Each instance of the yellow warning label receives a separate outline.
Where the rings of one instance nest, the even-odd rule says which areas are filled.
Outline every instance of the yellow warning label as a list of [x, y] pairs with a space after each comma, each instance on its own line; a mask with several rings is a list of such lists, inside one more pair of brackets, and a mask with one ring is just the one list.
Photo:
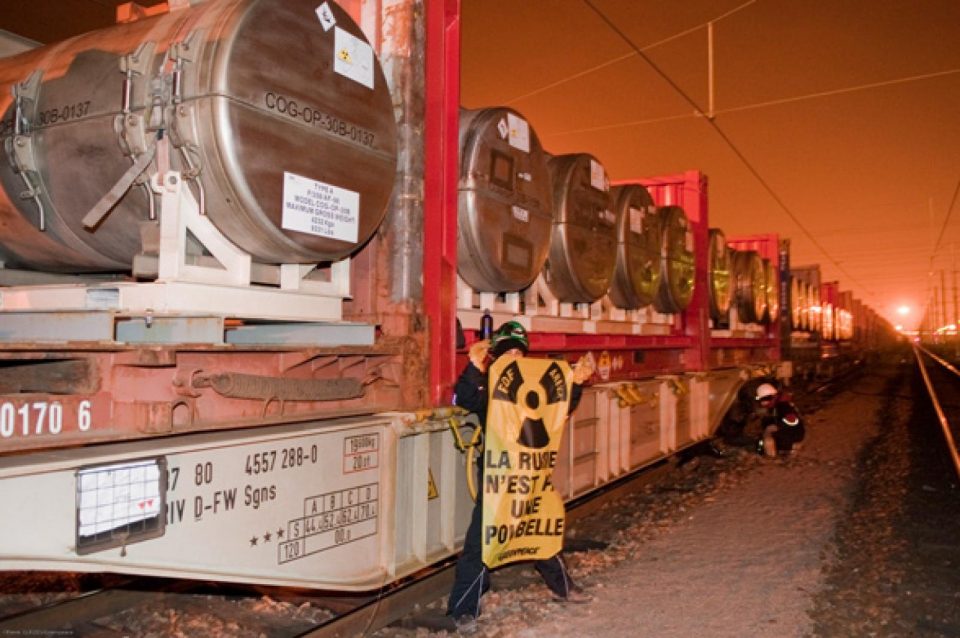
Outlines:
[[428, 468], [428, 500], [436, 499], [439, 495], [437, 487], [432, 474], [432, 469]]
[[491, 568], [514, 561], [549, 558], [561, 551], [565, 517], [562, 498], [553, 488], [552, 477], [567, 415], [572, 387], [571, 367], [564, 361], [502, 356], [492, 364], [489, 375], [488, 417], [483, 465], [483, 507], [482, 550], [483, 562]]

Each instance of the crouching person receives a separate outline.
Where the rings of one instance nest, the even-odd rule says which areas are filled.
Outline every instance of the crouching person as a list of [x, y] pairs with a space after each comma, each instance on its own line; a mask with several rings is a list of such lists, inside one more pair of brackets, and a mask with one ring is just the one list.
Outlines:
[[779, 391], [771, 384], [761, 384], [757, 390], [757, 400], [762, 410], [761, 422], [762, 434], [758, 446], [758, 452], [769, 458], [775, 457], [779, 454], [790, 454], [800, 449], [805, 436], [805, 425], [796, 406], [789, 397]]

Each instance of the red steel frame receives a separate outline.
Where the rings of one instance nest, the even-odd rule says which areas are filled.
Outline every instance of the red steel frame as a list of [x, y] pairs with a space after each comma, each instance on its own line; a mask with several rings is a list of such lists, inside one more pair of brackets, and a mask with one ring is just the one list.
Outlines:
[[[785, 300], [781, 298], [779, 311], [770, 323], [764, 325], [764, 336], [752, 338], [713, 336], [711, 342], [711, 363], [713, 367], [735, 363], [775, 363], [781, 360], [781, 323], [784, 319], [784, 306]], [[727, 238], [727, 246], [737, 250], [755, 250], [761, 258], [769, 260], [775, 272], [780, 273], [780, 242], [777, 234], [757, 234]]]
[[424, 262], [423, 267], [424, 305], [430, 326], [430, 400], [435, 406], [449, 401], [456, 372], [456, 315], [457, 218], [460, 33], [460, 0], [431, 0], [425, 3], [426, 21], [426, 78], [424, 220]]
[[[694, 236], [694, 253], [700, 257], [695, 260], [695, 270], [694, 289], [690, 304], [677, 318], [677, 330], [687, 338], [684, 356], [684, 369], [688, 371], [706, 370], [709, 351], [709, 318], [707, 264], [703, 256], [707, 255], [708, 239], [708, 178], [699, 171], [688, 171], [679, 174], [642, 179], [633, 181], [645, 186], [657, 206], [677, 205], [684, 209]], [[627, 181], [616, 184], [632, 182]]]

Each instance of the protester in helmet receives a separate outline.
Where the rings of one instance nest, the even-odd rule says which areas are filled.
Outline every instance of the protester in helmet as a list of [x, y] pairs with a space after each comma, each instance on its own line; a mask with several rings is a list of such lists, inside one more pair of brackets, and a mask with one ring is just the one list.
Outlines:
[[[454, 385], [454, 404], [477, 414], [485, 432], [487, 423], [487, 403], [488, 399], [487, 372], [490, 363], [501, 356], [525, 356], [529, 349], [528, 335], [522, 325], [515, 321], [508, 321], [497, 329], [489, 340], [482, 340], [473, 344], [468, 351], [469, 362]], [[458, 626], [473, 623], [480, 612], [480, 599], [489, 587], [489, 572], [482, 560], [481, 530], [482, 526], [482, 491], [479, 491], [465, 537], [463, 551], [456, 565], [455, 580], [449, 597], [447, 614], [456, 620]], [[561, 555], [557, 554], [550, 559], [534, 561], [534, 565], [558, 601], [569, 602], [587, 602], [592, 598], [580, 590], [573, 582]], [[583, 385], [593, 373], [592, 359], [583, 356], [573, 368], [573, 382], [569, 412], [573, 412], [579, 402]], [[478, 464], [478, 472], [482, 472], [482, 464]], [[482, 477], [477, 485], [482, 485]]]
[[777, 457], [778, 453], [787, 454], [799, 450], [805, 437], [805, 426], [796, 406], [772, 384], [765, 383], [758, 386], [756, 392], [756, 400], [761, 410], [761, 437], [758, 443], [758, 452], [769, 458]]
[[776, 387], [770, 377], [758, 377], [747, 380], [738, 391], [736, 400], [724, 416], [720, 426], [718, 432], [724, 444], [745, 447], [753, 447], [757, 445], [757, 435], [753, 432], [747, 433], [748, 426], [763, 414], [765, 409], [759, 400], [758, 392], [762, 386], [766, 395], [771, 387], [776, 394]]
[[765, 408], [771, 406], [775, 403], [779, 393], [778, 389], [771, 383], [762, 383], [757, 388], [755, 398], [758, 403]]

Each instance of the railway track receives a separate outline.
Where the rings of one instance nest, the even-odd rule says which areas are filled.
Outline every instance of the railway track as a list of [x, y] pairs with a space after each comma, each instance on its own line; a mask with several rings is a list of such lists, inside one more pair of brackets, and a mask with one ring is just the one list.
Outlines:
[[[40, 632], [73, 636], [188, 635], [263, 636], [270, 638], [310, 637], [319, 638], [369, 635], [393, 624], [438, 629], [443, 625], [442, 613], [423, 611], [428, 603], [443, 600], [452, 584], [454, 561], [450, 559], [371, 595], [327, 594], [278, 588], [256, 588], [192, 581], [98, 575], [66, 574], [56, 577], [35, 573], [5, 573], [0, 585], [0, 635], [23, 635]], [[680, 480], [689, 480], [689, 470], [678, 470], [679, 459], [660, 463], [568, 505], [568, 526], [576, 533], [577, 528], [592, 529], [591, 516], [618, 500], [635, 493], [677, 470]], [[570, 542], [572, 550], [597, 547], [597, 543], [581, 537]]]
[[957, 446], [960, 439], [960, 370], [946, 359], [921, 346], [915, 346], [914, 352], [920, 372], [941, 426], [945, 449], [951, 461], [957, 478], [960, 478], [960, 451]]

